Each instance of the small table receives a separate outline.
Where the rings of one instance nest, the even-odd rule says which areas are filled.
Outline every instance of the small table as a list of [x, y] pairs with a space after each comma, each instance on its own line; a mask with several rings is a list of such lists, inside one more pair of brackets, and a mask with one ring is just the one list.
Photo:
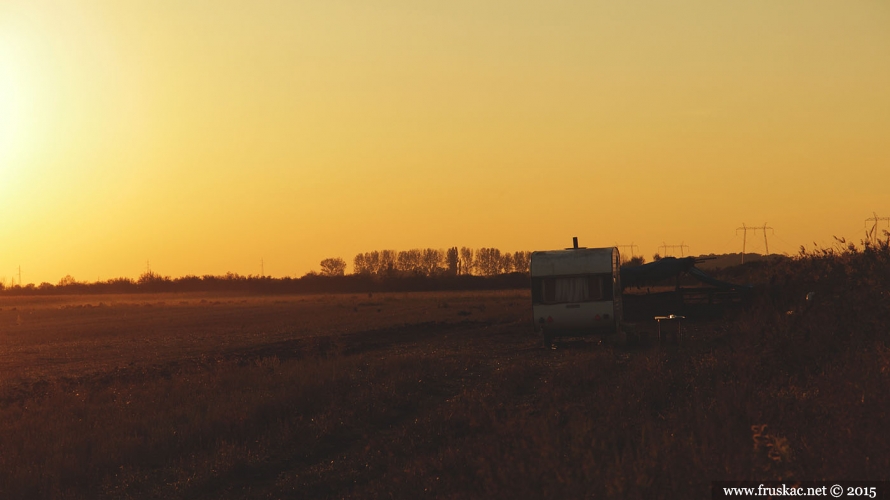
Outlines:
[[672, 314], [668, 316], [656, 316], [653, 318], [657, 321], [658, 327], [658, 339], [659, 343], [662, 342], [662, 338], [661, 323], [663, 320], [670, 321], [677, 321], [676, 342], [679, 346], [681, 337], [681, 325], [680, 320], [685, 319], [685, 316], [681, 316]]

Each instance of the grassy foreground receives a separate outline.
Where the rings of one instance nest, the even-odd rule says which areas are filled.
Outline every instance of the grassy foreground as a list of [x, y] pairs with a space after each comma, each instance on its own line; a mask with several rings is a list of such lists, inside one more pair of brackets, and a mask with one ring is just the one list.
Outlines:
[[[420, 497], [707, 498], [711, 480], [759, 479], [890, 479], [890, 433], [885, 431], [890, 405], [890, 294], [890, 253], [885, 245], [863, 251], [846, 248], [806, 254], [770, 270], [770, 285], [750, 309], [719, 320], [689, 321], [683, 348], [661, 348], [652, 341], [653, 324], [643, 321], [628, 326], [643, 334], [643, 343], [630, 349], [621, 343], [569, 340], [546, 352], [532, 332], [528, 292], [427, 293], [264, 298], [198, 295], [8, 298], [0, 306], [0, 498], [411, 498]], [[802, 300], [812, 290], [816, 301]]]

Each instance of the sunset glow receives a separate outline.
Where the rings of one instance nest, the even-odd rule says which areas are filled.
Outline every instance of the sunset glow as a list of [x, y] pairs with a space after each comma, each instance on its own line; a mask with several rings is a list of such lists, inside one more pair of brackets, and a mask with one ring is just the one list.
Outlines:
[[[506, 251], [562, 248], [576, 235], [584, 246], [637, 245], [648, 260], [661, 244], [685, 244], [694, 255], [741, 251], [741, 224], [771, 226], [769, 251], [795, 253], [801, 244], [832, 244], [832, 235], [861, 240], [866, 217], [890, 214], [890, 4], [881, 1], [481, 2], [241, 2], [235, 1], [67, 2], [11, 0], [0, 5], [0, 275], [8, 283], [21, 266], [24, 283], [56, 282], [68, 273], [81, 281], [138, 276], [147, 266], [164, 275], [242, 273], [292, 277], [317, 268], [321, 259], [381, 249], [496, 247]], [[763, 240], [749, 236], [748, 251], [763, 252]]]

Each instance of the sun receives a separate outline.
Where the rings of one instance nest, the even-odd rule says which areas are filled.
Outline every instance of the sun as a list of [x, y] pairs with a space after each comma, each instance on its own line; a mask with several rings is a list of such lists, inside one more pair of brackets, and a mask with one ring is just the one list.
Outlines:
[[21, 190], [23, 183], [32, 176], [31, 164], [27, 161], [31, 149], [26, 142], [34, 136], [30, 133], [27, 113], [29, 89], [24, 85], [25, 76], [17, 72], [17, 65], [9, 64], [9, 59], [5, 58], [0, 46], [0, 209], [5, 213], [15, 209], [21, 202]]
[[15, 58], [0, 44], [0, 173], [3, 177], [0, 181], [0, 194], [6, 194], [6, 187], [21, 168], [19, 164], [24, 149], [24, 142], [27, 138], [26, 130], [26, 122], [27, 88], [24, 84], [25, 75], [22, 66], [16, 63]]

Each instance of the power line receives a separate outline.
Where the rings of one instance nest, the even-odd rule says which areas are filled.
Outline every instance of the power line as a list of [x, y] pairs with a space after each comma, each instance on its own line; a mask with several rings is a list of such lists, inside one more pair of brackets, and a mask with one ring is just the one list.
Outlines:
[[772, 234], [775, 235], [774, 229], [772, 227], [768, 227], [765, 222], [764, 224], [760, 229], [762, 230], [764, 238], [765, 246], [765, 251], [767, 258], [769, 255], [768, 244], [768, 240], [766, 231], [767, 229], [771, 230]]
[[[725, 241], [720, 245], [716, 247], [717, 251], [725, 253], [729, 253], [731, 250], [726, 250], [732, 246], [731, 244], [735, 238], [736, 237], [731, 237]], [[714, 253], [716, 252], [711, 252]]]
[[890, 227], [890, 217], [878, 217], [875, 211], [872, 218], [865, 219], [865, 224], [867, 228], [868, 222], [874, 222], [871, 230], [867, 232], [868, 237], [872, 242], [876, 245], [878, 237], [877, 232], [878, 225], [880, 221], [887, 221]]
[[789, 255], [787, 248], [788, 249], [794, 249], [795, 245], [789, 242], [783, 238], [779, 235], [774, 234], [775, 238], [778, 238], [785, 246], [786, 250], [784, 253], [785, 255]]
[[618, 249], [630, 248], [631, 258], [632, 259], [633, 259], [635, 255], [634, 250], [640, 248], [632, 242], [630, 245], [615, 245]]
[[775, 234], [773, 228], [766, 225], [766, 223], [761, 227], [751, 226], [747, 226], [744, 222], [742, 226], [736, 229], [736, 233], [737, 235], [739, 230], [743, 231], [743, 247], [742, 252], [741, 263], [744, 264], [744, 260], [746, 249], [747, 232], [750, 230], [756, 235], [756, 231], [759, 230], [763, 231], [765, 246], [765, 252], [768, 257], [769, 253], [768, 248], [768, 243], [766, 231], [768, 229], [772, 231], [772, 234]]
[[680, 251], [680, 256], [683, 257], [684, 255], [684, 249], [690, 248], [684, 242], [679, 245], [668, 245], [664, 243], [658, 248], [663, 250], [664, 256], [668, 256], [667, 253], [668, 249], [674, 250], [679, 249]]

